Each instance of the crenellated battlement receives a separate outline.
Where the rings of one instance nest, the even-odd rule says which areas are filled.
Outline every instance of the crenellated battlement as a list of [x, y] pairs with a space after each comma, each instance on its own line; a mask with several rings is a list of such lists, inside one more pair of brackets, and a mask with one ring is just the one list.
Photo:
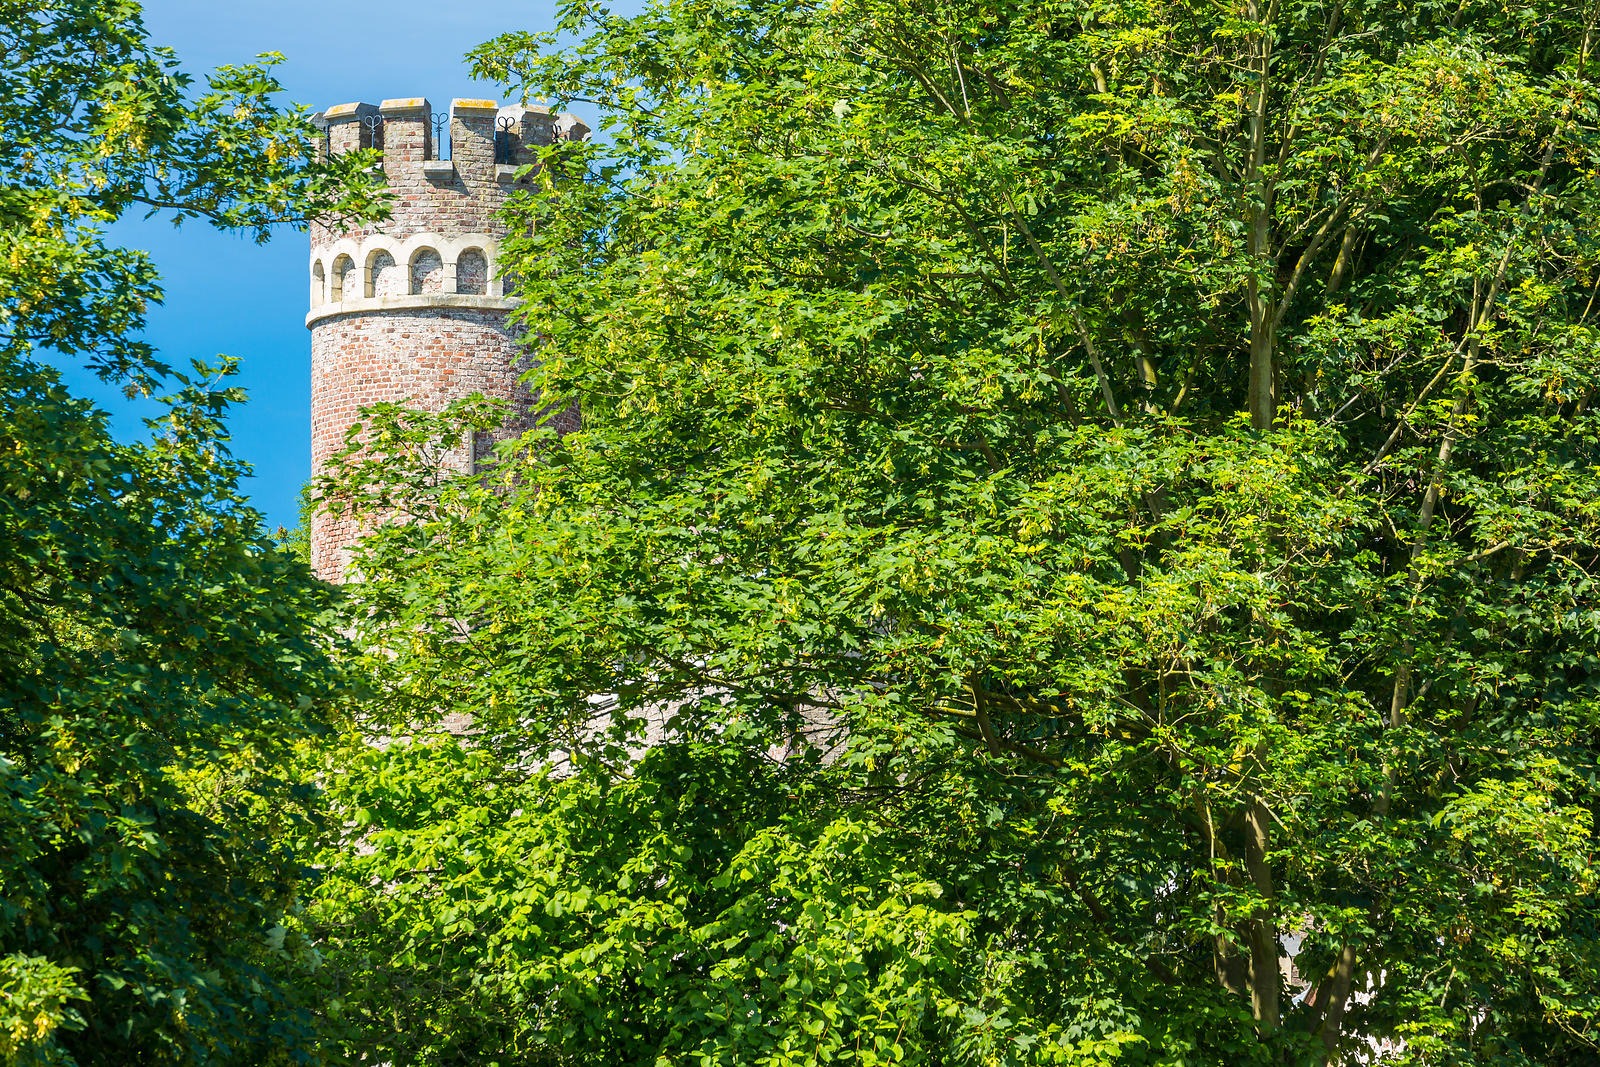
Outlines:
[[336, 105], [314, 116], [325, 135], [323, 151], [336, 155], [368, 148], [381, 152], [383, 170], [394, 199], [391, 219], [357, 228], [312, 225], [311, 240], [314, 252], [344, 241], [365, 239], [380, 234], [399, 239], [426, 232], [449, 240], [467, 234], [487, 234], [496, 239], [504, 228], [497, 214], [527, 166], [536, 163], [540, 149], [558, 141], [586, 139], [590, 129], [573, 114], [555, 114], [538, 105], [503, 106], [494, 100], [455, 99], [448, 110], [436, 113], [426, 98], [390, 98], [378, 104], [355, 102]]
[[541, 105], [502, 105], [492, 100], [454, 99], [448, 111], [435, 113], [426, 97], [388, 99], [377, 105], [358, 101], [333, 106], [312, 118], [325, 132], [324, 150], [335, 155], [364, 148], [382, 151], [386, 171], [417, 167], [433, 180], [447, 181], [456, 176], [489, 177], [499, 181], [512, 181], [518, 168], [534, 162], [539, 149], [557, 141], [582, 141], [591, 130], [571, 113], [557, 115]]

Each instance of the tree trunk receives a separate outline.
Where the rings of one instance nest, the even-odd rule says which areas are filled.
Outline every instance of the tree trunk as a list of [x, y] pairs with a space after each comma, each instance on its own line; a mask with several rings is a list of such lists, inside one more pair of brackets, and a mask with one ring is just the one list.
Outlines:
[[1250, 951], [1249, 977], [1252, 1011], [1260, 1033], [1264, 1036], [1278, 1029], [1280, 1022], [1280, 993], [1282, 978], [1279, 962], [1279, 948], [1273, 910], [1274, 883], [1267, 857], [1270, 846], [1270, 813], [1259, 799], [1245, 812], [1246, 835], [1245, 864], [1257, 892], [1265, 899], [1247, 925]]
[[1276, 274], [1276, 260], [1272, 253], [1272, 231], [1273, 197], [1265, 176], [1268, 91], [1273, 45], [1270, 25], [1272, 10], [1263, 13], [1257, 0], [1249, 0], [1246, 17], [1266, 24], [1252, 40], [1252, 63], [1258, 80], [1250, 118], [1251, 145], [1245, 187], [1251, 201], [1248, 211], [1248, 253], [1255, 270], [1247, 284], [1247, 299], [1251, 321], [1249, 362], [1248, 405], [1253, 428], [1271, 429], [1277, 408], [1276, 360], [1276, 310], [1270, 289]]

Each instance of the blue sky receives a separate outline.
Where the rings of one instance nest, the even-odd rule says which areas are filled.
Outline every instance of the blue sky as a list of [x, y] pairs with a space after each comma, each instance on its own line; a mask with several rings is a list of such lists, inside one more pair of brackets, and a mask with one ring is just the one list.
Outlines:
[[[270, 527], [295, 525], [298, 491], [309, 476], [309, 335], [305, 328], [307, 237], [285, 229], [265, 246], [191, 222], [178, 229], [159, 218], [124, 220], [114, 230], [120, 243], [149, 250], [162, 274], [167, 300], [150, 313], [148, 336], [172, 365], [225, 353], [242, 359], [240, 380], [251, 396], [232, 416], [233, 450], [255, 469], [246, 489]], [[472, 82], [462, 57], [467, 50], [504, 31], [553, 29], [555, 0], [502, 5], [421, 3], [417, 0], [395, 0], [379, 5], [303, 0], [217, 2], [213, 0], [148, 0], [144, 15], [152, 42], [174, 47], [186, 69], [197, 76], [219, 64], [245, 62], [264, 50], [282, 52], [288, 60], [277, 70], [291, 100], [319, 109], [339, 102], [424, 95], [438, 106], [452, 98], [502, 96], [496, 86]], [[112, 412], [115, 433], [127, 439], [143, 433], [142, 412], [83, 372], [67, 369], [68, 383]]]

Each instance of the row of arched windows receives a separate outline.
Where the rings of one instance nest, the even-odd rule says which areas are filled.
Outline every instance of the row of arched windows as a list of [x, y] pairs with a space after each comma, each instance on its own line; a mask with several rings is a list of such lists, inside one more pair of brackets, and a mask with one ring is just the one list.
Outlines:
[[361, 268], [350, 254], [342, 253], [334, 257], [330, 270], [325, 270], [322, 259], [316, 259], [312, 265], [311, 300], [313, 306], [350, 300], [412, 295], [451, 293], [467, 295], [488, 295], [490, 275], [488, 256], [481, 248], [470, 247], [460, 251], [452, 263], [447, 263], [438, 250], [424, 246], [414, 250], [406, 267], [402, 270], [391, 251], [380, 248], [368, 253]]

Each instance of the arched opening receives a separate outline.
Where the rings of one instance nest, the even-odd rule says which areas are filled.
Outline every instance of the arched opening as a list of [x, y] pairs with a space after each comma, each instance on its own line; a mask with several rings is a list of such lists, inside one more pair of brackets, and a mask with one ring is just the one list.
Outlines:
[[313, 265], [311, 279], [311, 287], [310, 302], [312, 307], [320, 306], [326, 298], [326, 281], [324, 268], [321, 261], [317, 260]]
[[473, 295], [486, 295], [489, 277], [488, 260], [482, 251], [474, 248], [463, 251], [457, 260], [456, 275], [456, 292], [460, 294]]
[[431, 248], [421, 248], [414, 253], [410, 266], [410, 293], [416, 295], [443, 292], [444, 265], [441, 257], [437, 251]]
[[377, 250], [368, 257], [366, 292], [367, 298], [379, 298], [403, 295], [407, 292], [393, 255], [385, 250]]
[[354, 273], [356, 269], [353, 259], [348, 255], [339, 255], [333, 265], [329, 299], [333, 302], [339, 302], [343, 300], [347, 291], [355, 295], [349, 288]]

